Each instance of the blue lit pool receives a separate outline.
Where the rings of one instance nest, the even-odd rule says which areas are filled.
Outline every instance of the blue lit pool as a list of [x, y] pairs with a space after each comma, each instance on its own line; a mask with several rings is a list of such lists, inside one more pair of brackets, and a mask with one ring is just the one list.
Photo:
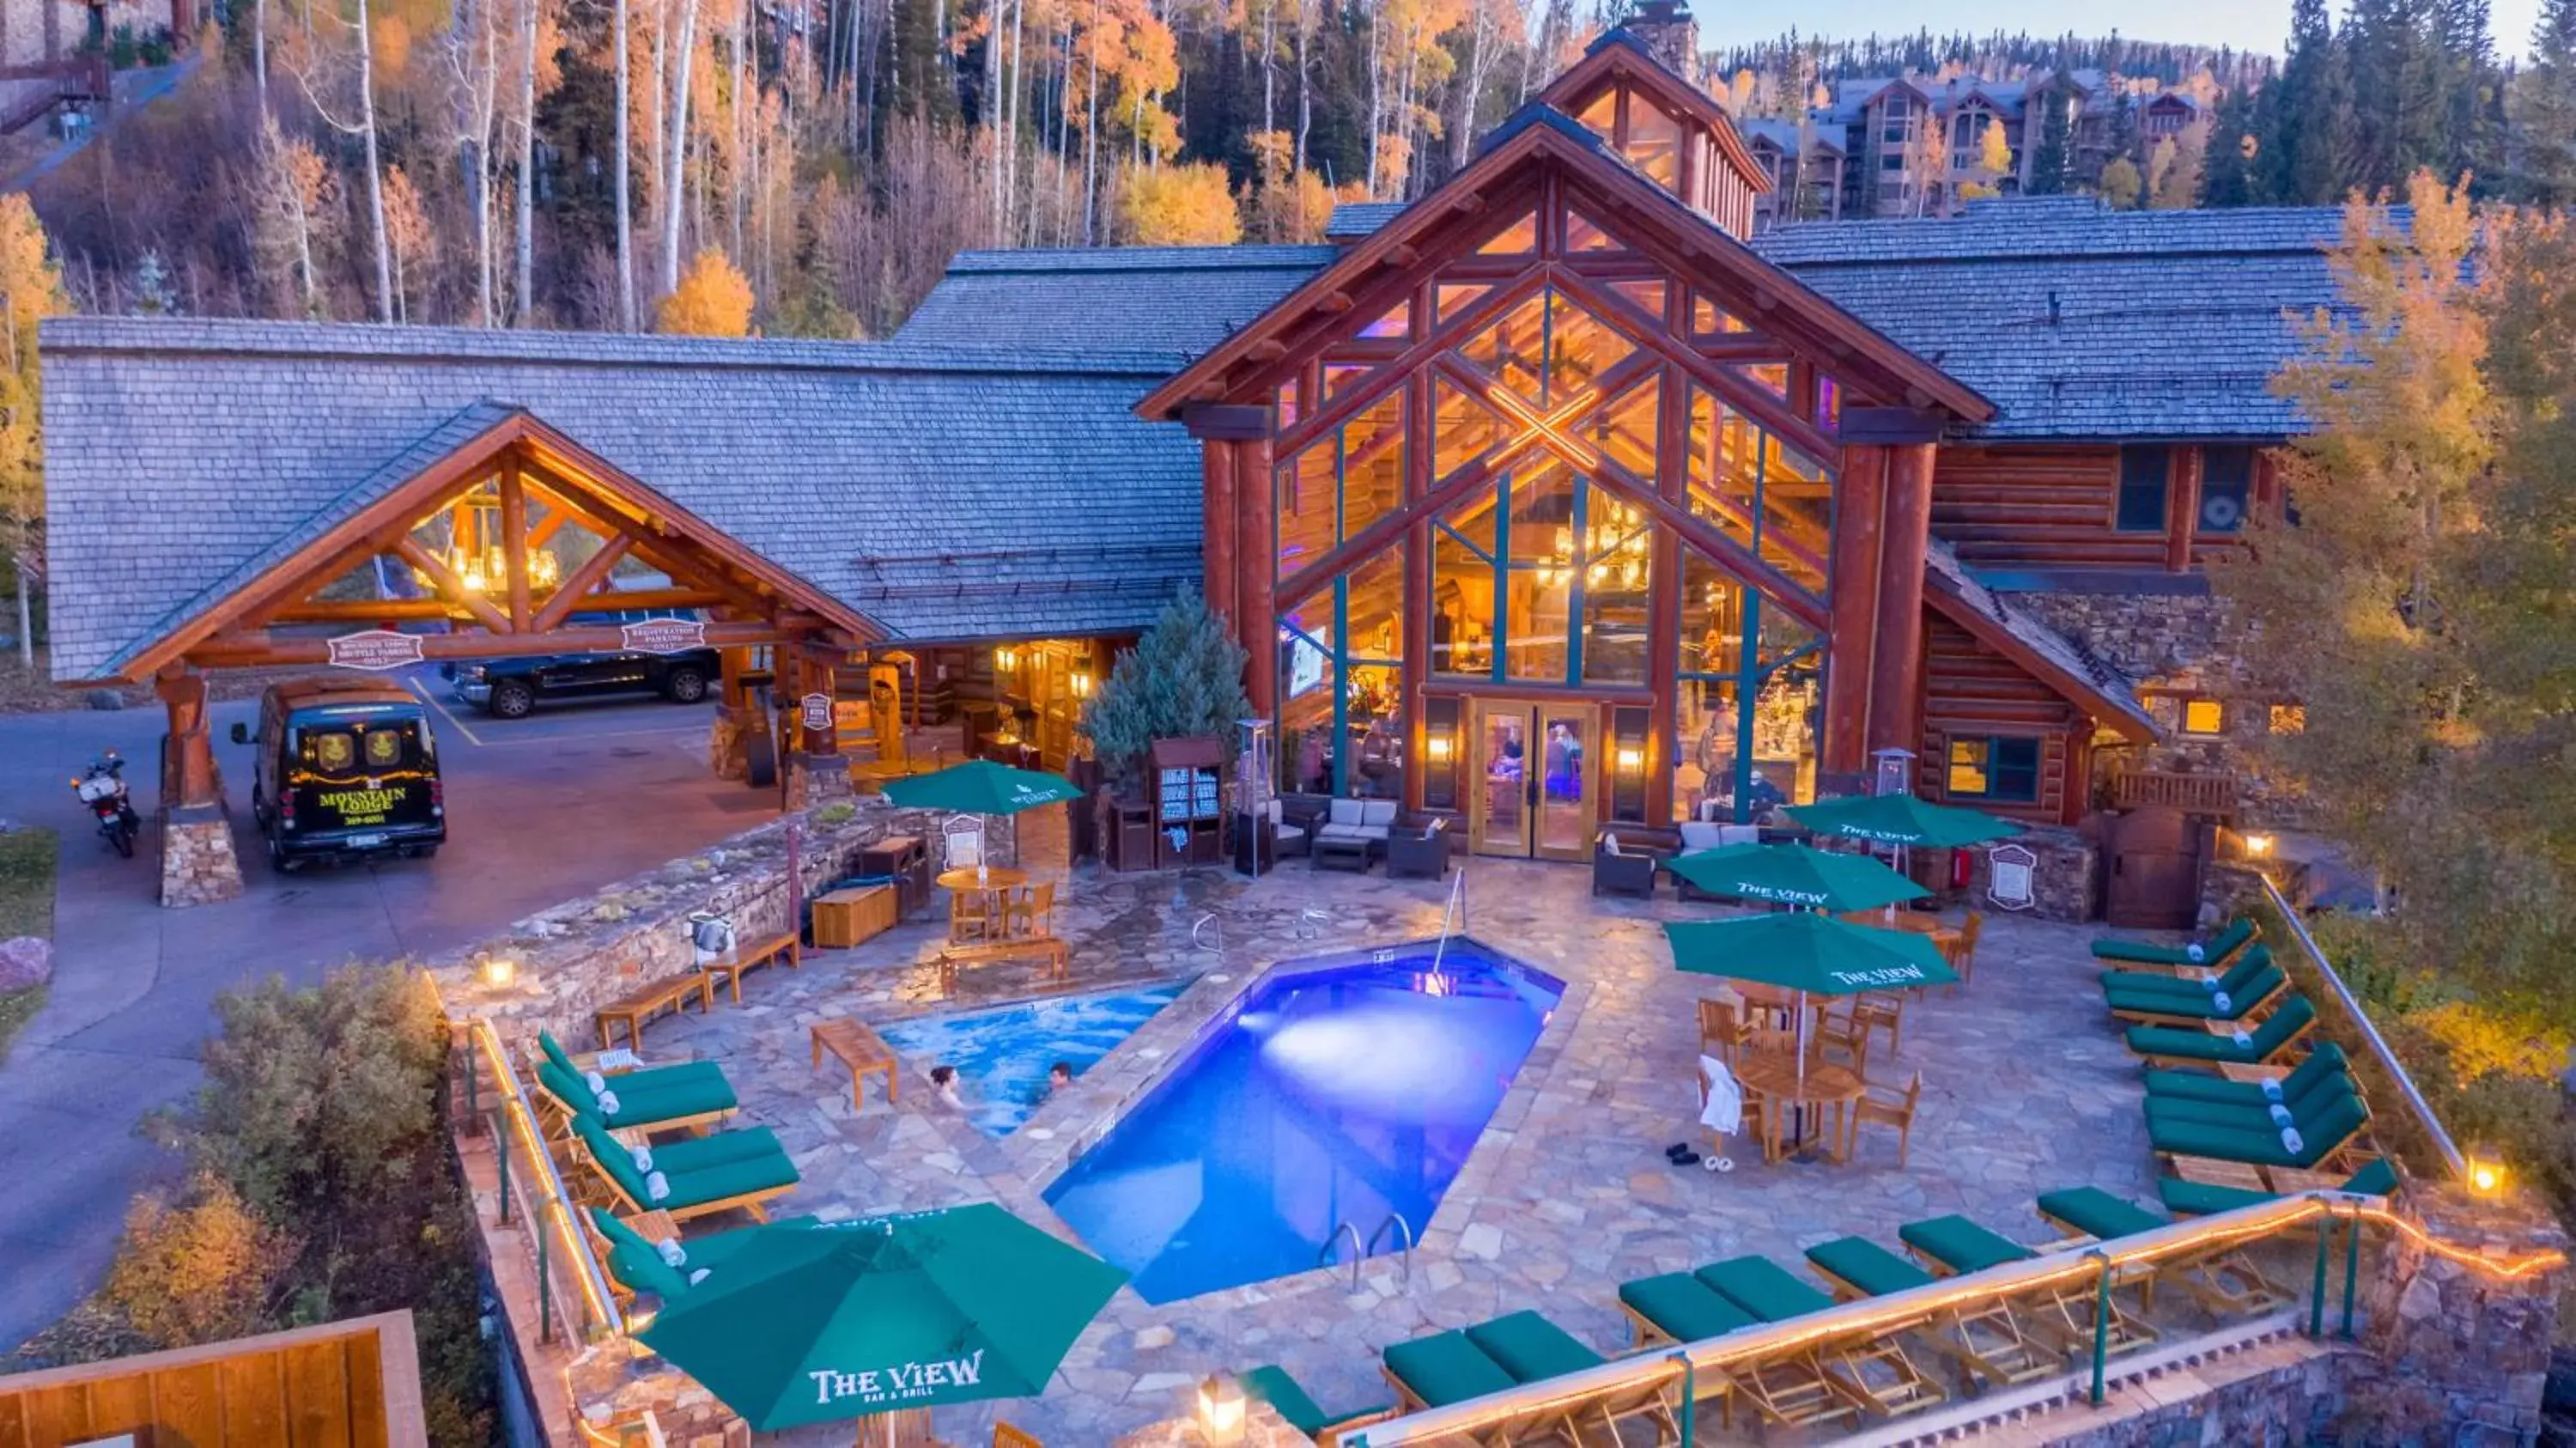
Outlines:
[[915, 1018], [878, 1027], [879, 1034], [897, 1051], [918, 1061], [924, 1070], [942, 1063], [958, 1067], [961, 1092], [974, 1125], [989, 1136], [1002, 1137], [1017, 1129], [1046, 1097], [1049, 1067], [1062, 1060], [1080, 1075], [1176, 998], [1191, 983], [1186, 979], [1118, 991], [1041, 1000], [987, 1010]]
[[[1097, 1253], [1131, 1272], [1137, 1292], [1154, 1304], [1312, 1269], [1345, 1221], [1365, 1240], [1393, 1213], [1420, 1235], [1563, 994], [1563, 982], [1454, 939], [1434, 976], [1430, 943], [1287, 964], [1218, 1017], [1167, 1077], [1047, 1189], [1046, 1198]], [[1397, 1246], [1391, 1230], [1376, 1250]]]

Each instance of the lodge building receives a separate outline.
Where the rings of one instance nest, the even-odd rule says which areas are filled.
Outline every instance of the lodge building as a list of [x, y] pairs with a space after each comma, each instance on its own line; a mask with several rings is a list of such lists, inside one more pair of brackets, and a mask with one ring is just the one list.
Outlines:
[[[1175, 589], [1198, 586], [1245, 647], [1254, 710], [1276, 722], [1281, 788], [1384, 798], [1455, 818], [1477, 852], [1580, 858], [1606, 829], [1739, 819], [1865, 784], [1879, 756], [1904, 750], [1919, 793], [2058, 826], [2122, 804], [2179, 802], [2241, 820], [2269, 803], [2233, 794], [2231, 740], [2296, 720], [2287, 703], [2232, 694], [2205, 571], [2281, 493], [2265, 452], [2301, 427], [2266, 382], [2296, 345], [2288, 316], [2331, 304], [2332, 211], [2111, 213], [2080, 197], [1977, 202], [1952, 219], [1752, 226], [1773, 179], [1719, 107], [1659, 58], [1656, 34], [1614, 30], [1419, 202], [1342, 207], [1324, 245], [968, 253], [893, 340], [835, 344], [129, 319], [48, 322], [46, 383], [58, 681], [155, 680], [172, 703], [179, 810], [221, 807], [201, 740], [204, 669], [324, 658], [317, 630], [443, 619], [425, 658], [596, 646], [574, 604], [613, 573], [559, 548], [654, 572], [653, 601], [706, 609], [713, 643], [774, 649], [786, 697], [901, 673], [904, 696], [985, 700], [1009, 726], [966, 733], [1041, 764], [1070, 762], [1081, 698]], [[352, 570], [393, 558], [417, 597], [351, 596]], [[482, 590], [467, 588], [462, 541], [498, 540]], [[837, 767], [834, 729], [802, 728], [794, 749]]]

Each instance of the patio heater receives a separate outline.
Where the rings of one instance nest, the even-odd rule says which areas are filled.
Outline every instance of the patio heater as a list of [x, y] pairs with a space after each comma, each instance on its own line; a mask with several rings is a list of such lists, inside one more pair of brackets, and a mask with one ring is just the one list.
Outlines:
[[1275, 837], [1271, 829], [1270, 808], [1275, 795], [1276, 725], [1269, 719], [1249, 718], [1239, 720], [1235, 765], [1235, 860], [1237, 869], [1257, 880], [1274, 861]]
[[[1899, 747], [1889, 747], [1872, 752], [1874, 796], [1897, 796], [1911, 793], [1914, 753]], [[1902, 874], [1908, 874], [1910, 862], [1908, 847], [1900, 843], [1890, 845], [1892, 867]]]

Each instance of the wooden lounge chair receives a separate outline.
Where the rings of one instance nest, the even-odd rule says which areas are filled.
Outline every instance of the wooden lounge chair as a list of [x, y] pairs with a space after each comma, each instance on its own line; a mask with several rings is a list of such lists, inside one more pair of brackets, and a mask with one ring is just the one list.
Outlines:
[[1297, 1431], [1322, 1448], [1337, 1448], [1342, 1433], [1387, 1419], [1395, 1412], [1394, 1405], [1383, 1403], [1341, 1414], [1326, 1413], [1299, 1382], [1279, 1365], [1264, 1365], [1241, 1374], [1239, 1380], [1247, 1397], [1267, 1404]]
[[[1600, 1365], [1608, 1361], [1540, 1313], [1524, 1310], [1464, 1329], [1467, 1339], [1524, 1386]], [[1571, 1442], [1581, 1444], [1583, 1427], [1596, 1424], [1605, 1430], [1611, 1443], [1621, 1442], [1620, 1423], [1641, 1417], [1657, 1429], [1656, 1442], [1679, 1439], [1679, 1431], [1662, 1381], [1609, 1390], [1567, 1405], [1561, 1424]]]
[[[1950, 1309], [1928, 1319], [1926, 1331], [1935, 1346], [1992, 1389], [2031, 1381], [2060, 1370], [2065, 1354], [2027, 1332], [2009, 1302], [2000, 1299], [1983, 1307]], [[1805, 1250], [1811, 1268], [1831, 1284], [1842, 1301], [1886, 1295], [1930, 1284], [1937, 1280], [1920, 1266], [1870, 1240], [1850, 1235]]]
[[[1962, 1216], [1952, 1215], [1900, 1226], [1898, 1236], [1915, 1258], [1937, 1275], [1960, 1275], [2034, 1258], [2039, 1254]], [[2045, 1310], [2039, 1319], [2042, 1329], [2072, 1349], [2090, 1347], [2095, 1334], [2096, 1289], [2089, 1280], [2073, 1286], [2055, 1285], [2035, 1289], [2028, 1297]], [[2157, 1341], [2157, 1330], [2112, 1299], [2103, 1328], [2108, 1353], [2115, 1354], [2141, 1348]]]
[[[1857, 1417], [1857, 1408], [1831, 1384], [1814, 1353], [1803, 1349], [1733, 1366], [1723, 1375], [1703, 1373], [1698, 1384], [1701, 1398], [1719, 1397], [1722, 1426], [1731, 1423], [1733, 1399], [1742, 1398], [1766, 1421], [1791, 1428]], [[1628, 1282], [1618, 1289], [1619, 1303], [1639, 1348], [1706, 1340], [1757, 1324], [1760, 1320], [1691, 1273], [1673, 1272]]]
[[2259, 1019], [2289, 987], [2288, 976], [2276, 966], [2267, 964], [2248, 974], [2233, 988], [2221, 988], [2221, 981], [2206, 989], [2186, 983], [2188, 992], [2120, 989], [2106, 992], [2106, 1002], [2113, 1017], [2132, 1024], [2190, 1027]]
[[[652, 1169], [640, 1169], [632, 1153], [596, 1122], [576, 1117], [571, 1142], [575, 1152], [592, 1166], [591, 1176], [607, 1199], [629, 1214], [660, 1209], [676, 1222], [741, 1207], [757, 1221], [767, 1221], [766, 1203], [792, 1189], [801, 1177], [773, 1134], [765, 1127], [722, 1132], [651, 1148]], [[656, 1196], [651, 1178], [661, 1176], [664, 1190]]]
[[2250, 1031], [2239, 1029], [2226, 1033], [2167, 1026], [2132, 1026], [2125, 1035], [2128, 1047], [2152, 1065], [2199, 1066], [2214, 1069], [2223, 1064], [2266, 1064], [2280, 1060], [2316, 1027], [2316, 1010], [2304, 995], [2291, 991], [2277, 1010]]
[[[1947, 1400], [1947, 1393], [1915, 1364], [1897, 1330], [1856, 1331], [1818, 1343], [1813, 1350], [1829, 1383], [1855, 1406], [1891, 1419], [1933, 1407]], [[1763, 1322], [1781, 1322], [1832, 1309], [1833, 1297], [1799, 1279], [1766, 1257], [1746, 1255], [1701, 1267], [1693, 1276]]]
[[701, 1133], [735, 1114], [739, 1102], [720, 1068], [711, 1063], [691, 1063], [697, 1068], [684, 1076], [664, 1075], [648, 1082], [631, 1082], [626, 1076], [602, 1077], [606, 1094], [592, 1092], [585, 1078], [564, 1073], [551, 1059], [541, 1059], [535, 1071], [538, 1087], [536, 1101], [546, 1122], [549, 1139], [561, 1140], [570, 1132], [573, 1119], [588, 1118], [611, 1130], [641, 1130], [647, 1132], [686, 1130]]
[[2259, 938], [2259, 926], [2249, 916], [2238, 916], [2224, 929], [2205, 943], [2172, 946], [2107, 937], [2093, 940], [2090, 951], [2096, 958], [2144, 966], [2180, 968], [2197, 967], [2224, 968], [2238, 953]]
[[[602, 1260], [612, 1290], [626, 1301], [639, 1291], [652, 1292], [667, 1306], [714, 1280], [721, 1265], [755, 1237], [759, 1228], [745, 1227], [705, 1235], [675, 1243], [682, 1259], [675, 1264], [664, 1257], [659, 1243], [649, 1242], [614, 1215], [595, 1205], [582, 1211], [595, 1241], [603, 1245]], [[816, 1217], [796, 1217], [763, 1224], [771, 1228], [802, 1228], [816, 1225]]]
[[2294, 1067], [2237, 1067], [2226, 1075], [2212, 1075], [2205, 1072], [2151, 1069], [2143, 1073], [2148, 1102], [2194, 1100], [2261, 1107], [2304, 1093], [2320, 1078], [2352, 1081], [2345, 1052], [2332, 1041], [2321, 1042]]
[[2291, 1119], [2285, 1124], [2246, 1108], [2220, 1107], [2215, 1109], [2248, 1111], [2241, 1124], [2220, 1124], [2149, 1113], [2151, 1145], [2161, 1153], [2247, 1163], [2261, 1167], [2333, 1171], [2354, 1169], [2364, 1155], [2372, 1154], [2368, 1138], [2369, 1112], [2364, 1099], [2338, 1083], [2316, 1089], [2297, 1105], [2278, 1108]]
[[[1407, 1412], [1448, 1405], [1511, 1390], [1521, 1384], [1462, 1332], [1455, 1329], [1389, 1346], [1381, 1354], [1383, 1376], [1398, 1394], [1400, 1411]], [[1505, 1448], [1544, 1430], [1551, 1430], [1567, 1416], [1565, 1406], [1552, 1404], [1522, 1412], [1500, 1414], [1471, 1436], [1487, 1448]]]
[[[2159, 1193], [2167, 1209], [2178, 1216], [2203, 1215], [2276, 1200], [2276, 1193], [2167, 1176], [2159, 1179]], [[2340, 1190], [2381, 1197], [2395, 1192], [2400, 1183], [2400, 1175], [2392, 1160], [2383, 1156], [2363, 1166], [2340, 1185]]]
[[[2251, 1315], [2289, 1304], [2296, 1298], [2270, 1281], [2240, 1249], [2229, 1247], [2166, 1259], [2154, 1265], [2155, 1279], [2176, 1285], [2213, 1316]], [[2036, 1200], [2038, 1215], [2071, 1237], [2107, 1241], [2169, 1225], [2171, 1220], [2090, 1186], [2042, 1194]]]
[[2187, 994], [2214, 988], [2231, 989], [2274, 961], [2267, 945], [2258, 944], [2243, 952], [2225, 969], [2190, 967], [2174, 970], [2105, 969], [2096, 976], [2106, 994], [2115, 991], [2144, 991]]

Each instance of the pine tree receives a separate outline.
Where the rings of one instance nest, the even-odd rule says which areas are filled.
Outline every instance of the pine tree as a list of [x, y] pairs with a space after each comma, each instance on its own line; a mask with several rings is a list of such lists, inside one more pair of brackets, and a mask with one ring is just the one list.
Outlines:
[[[2281, 188], [2276, 199], [2294, 205], [2336, 205], [2359, 181], [2356, 158], [2358, 145], [2352, 74], [2344, 41], [2328, 30], [2321, 37], [2300, 47], [2303, 55], [2313, 49], [2313, 60], [2297, 101], [2284, 100], [2284, 139], [2288, 152], [2282, 159]], [[2323, 0], [2299, 0], [2302, 10], [2313, 4], [2322, 26]], [[2293, 103], [2301, 108], [2294, 122], [2286, 113]]]
[[2031, 172], [2028, 193], [2034, 195], [2060, 195], [2066, 190], [2072, 151], [2072, 106], [2067, 84], [2060, 74], [2040, 94], [2041, 118], [2038, 143], [2031, 160]]
[[1085, 706], [1080, 727], [1101, 762], [1120, 783], [1131, 780], [1156, 739], [1212, 735], [1230, 741], [1236, 722], [1248, 716], [1251, 708], [1240, 685], [1247, 654], [1200, 595], [1191, 590], [1177, 595], [1133, 648], [1119, 655], [1106, 682]]
[[2513, 91], [2513, 115], [2521, 142], [2519, 192], [2543, 206], [2576, 206], [2576, 0], [2544, 0], [2533, 38], [2533, 65], [2519, 77]]
[[2204, 154], [2205, 175], [2202, 204], [2209, 207], [2238, 207], [2253, 204], [2256, 199], [2255, 165], [2259, 157], [2259, 143], [2253, 117], [2253, 102], [2242, 85], [2230, 89], [2221, 99]]
[[2496, 151], [2499, 135], [2492, 123], [2492, 107], [2500, 86], [2490, 29], [2489, 0], [2435, 0], [2435, 20], [2443, 109], [2441, 129], [2444, 151], [2439, 172], [2454, 179], [2466, 173], [2480, 182], [2480, 191], [2497, 178], [2502, 165]]

